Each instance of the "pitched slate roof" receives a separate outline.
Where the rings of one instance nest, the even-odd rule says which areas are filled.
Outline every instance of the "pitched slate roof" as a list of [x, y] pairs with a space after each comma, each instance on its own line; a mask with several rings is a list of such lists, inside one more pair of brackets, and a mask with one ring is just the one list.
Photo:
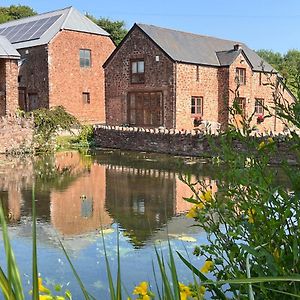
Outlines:
[[20, 58], [20, 54], [18, 52], [14, 47], [5, 37], [0, 35], [0, 58], [7, 58], [14, 59], [18, 59]]
[[138, 27], [147, 35], [165, 52], [175, 61], [181, 62], [215, 66], [227, 66], [231, 64], [237, 56], [240, 50], [234, 51], [234, 45], [239, 44], [250, 63], [254, 71], [263, 71], [270, 72], [275, 70], [270, 65], [261, 58], [252, 50], [243, 43], [206, 36], [174, 30], [159, 27], [151, 25], [141, 24], [134, 24]]
[[73, 7], [70, 7], [63, 9], [41, 14], [34, 16], [8, 22], [0, 25], [0, 34], [6, 37], [14, 45], [16, 49], [26, 48], [49, 43], [51, 40], [59, 31], [64, 29], [101, 35], [110, 36], [107, 32], [98, 26]]

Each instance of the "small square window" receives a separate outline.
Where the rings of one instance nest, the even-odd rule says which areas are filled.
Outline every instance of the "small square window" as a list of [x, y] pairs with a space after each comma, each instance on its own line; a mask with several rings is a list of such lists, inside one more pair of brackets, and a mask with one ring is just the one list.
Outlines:
[[202, 116], [203, 114], [203, 97], [199, 97], [193, 96], [191, 98], [191, 114], [198, 114]]
[[87, 49], [80, 49], [80, 67], [84, 68], [88, 68], [91, 67], [91, 50]]
[[255, 99], [255, 114], [260, 115], [264, 115], [264, 99], [257, 99], [259, 98]]
[[199, 82], [200, 78], [200, 68], [197, 64], [196, 69], [196, 81]]
[[86, 92], [83, 92], [82, 95], [84, 105], [85, 104], [90, 104], [90, 93]]
[[262, 75], [260, 71], [259, 76], [259, 85], [262, 85]]
[[144, 77], [145, 70], [144, 61], [143, 59], [138, 59], [140, 60], [132, 60], [131, 63], [131, 83], [144, 83], [145, 79], [145, 75]]
[[236, 113], [242, 115], [244, 115], [246, 110], [246, 98], [238, 98], [236, 99], [235, 100], [237, 105], [237, 109]]
[[246, 83], [246, 69], [242, 68], [236, 68], [236, 77], [235, 77], [237, 84], [241, 85], [245, 85]]

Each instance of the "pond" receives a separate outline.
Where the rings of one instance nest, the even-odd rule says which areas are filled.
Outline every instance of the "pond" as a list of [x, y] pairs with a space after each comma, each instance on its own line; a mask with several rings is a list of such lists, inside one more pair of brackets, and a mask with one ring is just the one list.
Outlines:
[[[169, 240], [174, 251], [179, 251], [186, 255], [186, 250], [191, 256], [192, 262], [200, 268], [204, 259], [192, 257], [193, 247], [206, 242], [206, 234], [194, 225], [194, 220], [184, 217], [190, 206], [182, 197], [191, 197], [191, 190], [178, 178], [181, 173], [194, 175], [205, 181], [213, 189], [217, 189], [212, 166], [205, 161], [188, 158], [178, 158], [164, 155], [102, 150], [87, 154], [74, 151], [68, 152], [59, 152], [52, 156], [29, 158], [10, 158], [0, 157], [0, 196], [9, 219], [9, 233], [21, 274], [28, 300], [31, 287], [31, 261], [32, 241], [31, 236], [32, 224], [31, 207], [32, 187], [35, 182], [36, 203], [38, 222], [38, 260], [39, 272], [48, 287], [52, 288], [56, 283], [71, 291], [74, 299], [83, 299], [80, 289], [59, 244], [59, 238], [65, 247], [87, 290], [97, 299], [109, 299], [108, 285], [101, 232], [103, 230], [109, 261], [115, 278], [117, 263], [117, 241], [119, 238], [122, 274], [122, 282], [130, 294], [136, 284], [145, 280], [150, 282], [155, 290], [152, 262], [156, 263], [154, 244], [167, 255]], [[185, 283], [192, 281], [192, 275], [175, 254], [180, 280]], [[1, 234], [0, 245], [0, 266], [6, 265]]]

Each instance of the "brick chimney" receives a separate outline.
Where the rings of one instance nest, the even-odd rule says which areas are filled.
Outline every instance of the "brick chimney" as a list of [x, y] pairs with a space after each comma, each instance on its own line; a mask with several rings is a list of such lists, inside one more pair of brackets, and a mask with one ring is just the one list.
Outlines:
[[241, 49], [242, 49], [241, 45], [239, 44], [234, 44], [234, 50], [237, 51]]

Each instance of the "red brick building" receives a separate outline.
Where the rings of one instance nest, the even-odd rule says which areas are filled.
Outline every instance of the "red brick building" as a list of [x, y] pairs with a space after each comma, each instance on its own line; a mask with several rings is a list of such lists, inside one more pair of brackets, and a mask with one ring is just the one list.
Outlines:
[[0, 35], [0, 116], [4, 116], [15, 112], [18, 106], [18, 84], [17, 80], [18, 76], [18, 68], [17, 63], [20, 57], [20, 55], [15, 49], [11, 43], [4, 37]]
[[21, 58], [19, 62], [19, 74], [14, 74], [18, 83], [19, 95], [18, 99], [20, 108], [27, 111], [42, 107], [47, 108], [60, 105], [64, 106], [67, 111], [78, 117], [80, 121], [92, 123], [101, 123], [105, 121], [104, 98], [104, 71], [102, 66], [115, 47], [108, 33], [72, 7], [5, 23], [0, 25], [0, 36], [5, 36], [20, 54]]
[[[232, 121], [228, 109], [236, 100], [240, 109], [235, 117], [238, 122], [242, 114], [249, 116], [254, 113], [253, 124], [257, 124], [257, 119], [264, 118], [265, 111], [264, 106], [270, 107], [273, 102], [273, 91], [269, 84], [277, 82], [278, 78], [276, 72], [253, 51], [244, 44], [237, 42], [166, 29], [150, 25], [135, 24], [121, 43], [104, 64], [106, 89], [105, 90], [106, 122], [110, 125], [128, 124], [134, 126], [156, 127], [163, 126], [167, 128], [190, 129], [194, 127], [194, 119], [198, 117], [211, 123], [219, 123], [225, 126]], [[283, 131], [283, 125], [273, 116], [256, 125], [262, 130]], [[293, 101], [293, 96], [286, 90], [285, 95], [288, 101]]]

